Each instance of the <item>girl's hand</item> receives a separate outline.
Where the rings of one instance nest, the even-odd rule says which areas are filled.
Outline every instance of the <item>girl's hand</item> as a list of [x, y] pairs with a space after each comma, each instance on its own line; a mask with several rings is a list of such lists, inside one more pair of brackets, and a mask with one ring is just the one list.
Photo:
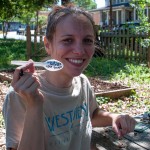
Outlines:
[[[29, 61], [29, 63], [23, 66], [17, 67], [14, 73], [12, 82], [11, 84], [14, 89], [24, 100], [27, 105], [27, 108], [35, 107], [37, 106], [41, 106], [43, 103], [43, 96], [41, 92], [39, 90], [40, 83], [37, 77], [36, 78], [35, 69], [32, 61]], [[20, 72], [22, 71], [23, 72], [23, 76], [20, 76]]]
[[118, 136], [119, 138], [123, 136], [128, 133], [133, 132], [135, 127], [136, 123], [135, 119], [130, 116], [126, 114], [127, 115], [120, 115], [114, 114], [112, 118], [112, 125], [113, 129]]

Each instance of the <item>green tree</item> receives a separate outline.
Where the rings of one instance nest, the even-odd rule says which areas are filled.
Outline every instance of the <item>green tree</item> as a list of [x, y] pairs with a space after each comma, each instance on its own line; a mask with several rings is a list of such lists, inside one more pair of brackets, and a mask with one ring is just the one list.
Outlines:
[[150, 23], [148, 22], [148, 18], [145, 14], [145, 7], [150, 5], [150, 0], [132, 0], [130, 3], [132, 7], [134, 7], [137, 11], [136, 10], [138, 17], [138, 18], [140, 22], [140, 27], [135, 28], [135, 33], [140, 33], [144, 34], [143, 33], [148, 35], [147, 38], [142, 39], [141, 37], [139, 40], [139, 44], [140, 42], [141, 46], [149, 48], [148, 49], [147, 58], [148, 62], [148, 66], [150, 69]]
[[87, 0], [81, 1], [83, 0], [72, 0], [72, 2], [74, 2], [77, 6], [82, 7], [88, 10], [97, 8], [97, 4], [92, 0]]
[[[0, 3], [0, 20], [3, 24], [4, 26], [4, 22], [7, 22], [15, 18], [20, 18], [18, 19], [24, 18], [21, 20], [28, 20], [27, 22], [31, 19], [33, 15], [31, 14], [34, 14], [43, 7], [48, 7], [52, 4], [56, 3], [58, 1], [56, 0], [29, 0], [31, 1], [27, 0], [1, 0]], [[26, 17], [28, 18], [25, 18]]]
[[[135, 28], [134, 31], [137, 33], [143, 33], [148, 34], [150, 30], [150, 23], [148, 22], [148, 18], [145, 13], [145, 7], [148, 5], [150, 5], [150, 0], [132, 0], [130, 3], [131, 6], [136, 9], [136, 14], [137, 12], [139, 23], [140, 21], [140, 26]], [[142, 39], [141, 37], [140, 42], [140, 44], [145, 47], [146, 47], [150, 46], [150, 38]]]

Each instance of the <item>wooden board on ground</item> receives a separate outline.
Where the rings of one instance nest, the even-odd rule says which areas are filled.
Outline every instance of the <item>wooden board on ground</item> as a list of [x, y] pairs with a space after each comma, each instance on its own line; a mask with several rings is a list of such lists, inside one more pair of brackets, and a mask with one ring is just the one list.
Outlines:
[[113, 131], [111, 127], [101, 128], [93, 128], [92, 139], [91, 143], [92, 147], [92, 150], [127, 150], [150, 150], [150, 124], [149, 124], [147, 129], [146, 129], [141, 132], [135, 132], [130, 133], [125, 136], [120, 140], [118, 138], [114, 131]]
[[135, 88], [131, 88], [127, 87], [127, 88], [115, 90], [109, 91], [104, 92], [104, 91], [100, 93], [95, 93], [97, 97], [98, 96], [109, 97], [113, 99], [122, 97], [123, 96], [130, 96], [133, 92], [134, 90], [135, 92]]

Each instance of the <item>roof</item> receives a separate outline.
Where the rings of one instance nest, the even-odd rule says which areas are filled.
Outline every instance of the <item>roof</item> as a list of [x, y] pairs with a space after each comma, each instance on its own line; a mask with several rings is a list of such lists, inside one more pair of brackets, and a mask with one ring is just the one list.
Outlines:
[[[117, 8], [131, 8], [130, 4], [126, 2], [127, 3], [114, 4], [113, 3], [112, 7]], [[110, 6], [106, 6], [108, 7], [104, 7], [95, 9], [89, 10], [89, 12], [93, 12], [106, 10], [109, 9]]]
[[[122, 6], [129, 7], [130, 7], [130, 4], [128, 3], [121, 3], [117, 4], [113, 4], [112, 7]], [[106, 6], [109, 7], [111, 6]]]

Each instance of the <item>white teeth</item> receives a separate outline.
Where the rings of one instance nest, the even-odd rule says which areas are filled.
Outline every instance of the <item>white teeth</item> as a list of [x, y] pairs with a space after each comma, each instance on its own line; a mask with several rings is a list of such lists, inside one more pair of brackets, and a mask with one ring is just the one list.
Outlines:
[[70, 59], [69, 60], [69, 61], [76, 64], [80, 64], [83, 63], [83, 60]]

